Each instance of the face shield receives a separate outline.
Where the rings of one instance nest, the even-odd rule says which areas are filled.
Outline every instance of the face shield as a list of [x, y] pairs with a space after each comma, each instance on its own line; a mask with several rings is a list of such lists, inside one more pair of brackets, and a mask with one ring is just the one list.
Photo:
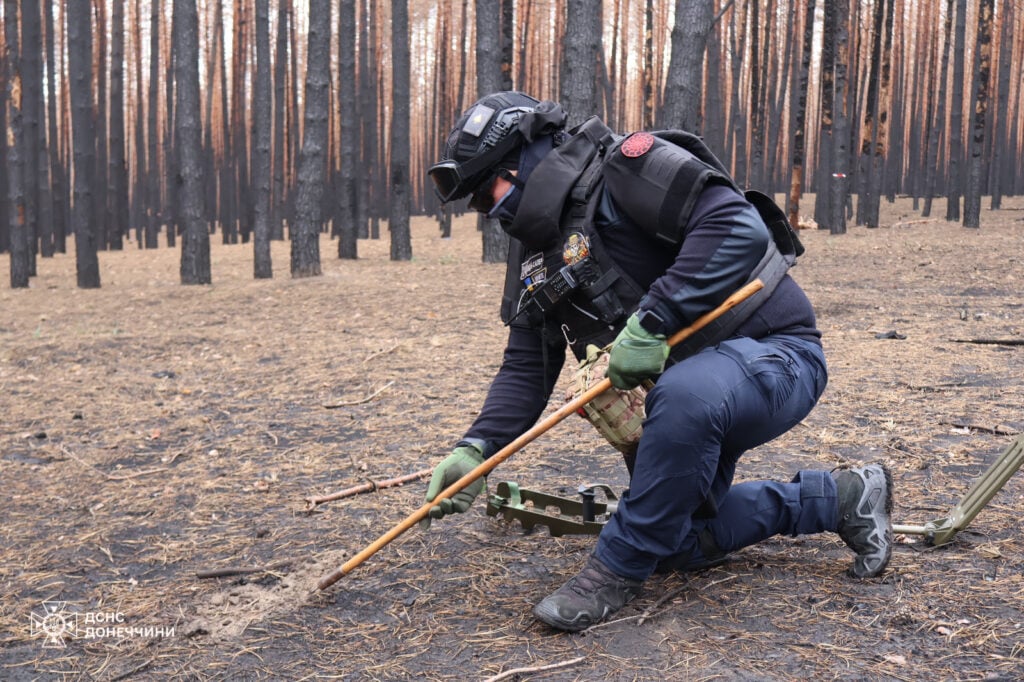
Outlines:
[[468, 114], [461, 126], [450, 138], [448, 158], [432, 166], [427, 173], [442, 204], [476, 193], [480, 193], [485, 184], [490, 185], [497, 176], [499, 164], [506, 155], [524, 141], [518, 130], [518, 124], [523, 117], [534, 110], [529, 107], [511, 107], [496, 112], [493, 108], [483, 105], [476, 105]]

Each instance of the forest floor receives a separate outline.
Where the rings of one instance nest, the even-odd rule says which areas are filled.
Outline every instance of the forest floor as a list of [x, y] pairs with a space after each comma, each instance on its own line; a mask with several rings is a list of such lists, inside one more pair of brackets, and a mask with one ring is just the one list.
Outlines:
[[[505, 332], [497, 316], [504, 267], [482, 264], [473, 219], [456, 220], [454, 239], [441, 240], [433, 220], [416, 218], [412, 262], [390, 262], [387, 240], [361, 241], [359, 261], [338, 261], [335, 242], [322, 241], [323, 277], [295, 280], [288, 276], [288, 244], [274, 244], [275, 279], [252, 279], [252, 245], [212, 245], [213, 285], [181, 286], [176, 249], [100, 253], [102, 289], [77, 290], [73, 254], [41, 260], [30, 290], [0, 290], [0, 680], [242, 679], [483, 680], [519, 668], [562, 667], [505, 675], [502, 679], [587, 680], [1018, 680], [1024, 678], [1024, 471], [1014, 476], [967, 530], [939, 549], [902, 535], [887, 573], [862, 582], [845, 576], [852, 555], [835, 535], [776, 538], [737, 553], [721, 567], [690, 575], [658, 575], [612, 621], [579, 634], [556, 633], [533, 619], [531, 607], [579, 569], [594, 541], [589, 536], [554, 537], [485, 515], [482, 497], [467, 514], [407, 532], [326, 591], [316, 583], [420, 506], [426, 483], [411, 483], [306, 509], [305, 497], [428, 469], [444, 456], [474, 416], [501, 358]], [[830, 386], [812, 414], [788, 434], [744, 456], [737, 478], [789, 479], [797, 470], [882, 461], [894, 470], [896, 522], [915, 525], [942, 518], [1024, 426], [1024, 198], [984, 213], [980, 231], [917, 215], [906, 198], [883, 206], [883, 228], [851, 227], [845, 236], [804, 229], [807, 252], [794, 272], [816, 305], [831, 370]], [[559, 494], [597, 480], [620, 490], [628, 483], [620, 458], [582, 419], [570, 418], [525, 448], [489, 477]], [[268, 571], [201, 580], [196, 572], [230, 567], [270, 567]]]

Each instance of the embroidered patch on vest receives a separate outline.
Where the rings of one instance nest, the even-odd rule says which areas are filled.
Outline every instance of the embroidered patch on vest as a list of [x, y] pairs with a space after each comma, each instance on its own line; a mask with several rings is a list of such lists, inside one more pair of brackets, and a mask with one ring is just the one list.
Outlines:
[[648, 152], [654, 144], [655, 137], [652, 134], [644, 132], [638, 132], [632, 134], [624, 140], [620, 147], [622, 154], [628, 158], [637, 158]]
[[589, 242], [585, 235], [579, 232], [571, 232], [565, 240], [563, 247], [563, 261], [568, 265], [572, 265], [581, 261], [585, 258], [590, 255]]
[[527, 290], [531, 291], [537, 286], [544, 282], [546, 278], [546, 268], [544, 264], [544, 255], [541, 251], [528, 256], [521, 264], [521, 279], [526, 286]]

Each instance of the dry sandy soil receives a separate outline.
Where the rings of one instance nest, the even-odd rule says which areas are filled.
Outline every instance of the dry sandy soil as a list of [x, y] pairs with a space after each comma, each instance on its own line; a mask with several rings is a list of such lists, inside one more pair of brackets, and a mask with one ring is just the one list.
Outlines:
[[[31, 289], [0, 292], [0, 679], [219, 679], [479, 680], [530, 667], [501, 679], [590, 680], [1014, 680], [1024, 678], [1024, 472], [1014, 476], [968, 529], [939, 549], [902, 536], [888, 573], [860, 582], [844, 575], [852, 555], [834, 535], [774, 539], [738, 553], [722, 567], [690, 575], [659, 575], [612, 622], [575, 635], [555, 633], [532, 619], [531, 606], [577, 571], [594, 540], [586, 536], [554, 537], [485, 515], [483, 503], [456, 519], [406, 533], [326, 591], [316, 582], [419, 507], [426, 485], [417, 482], [306, 509], [305, 497], [428, 469], [444, 455], [473, 417], [500, 359], [504, 332], [496, 313], [504, 268], [479, 263], [480, 242], [471, 221], [456, 222], [454, 239], [442, 240], [432, 220], [416, 219], [412, 262], [391, 263], [386, 240], [360, 243], [361, 260], [342, 262], [325, 238], [322, 278], [289, 279], [286, 244], [274, 245], [275, 280], [253, 281], [250, 245], [213, 245], [213, 286], [179, 285], [176, 249], [101, 253], [102, 289], [76, 289], [73, 254], [40, 261]], [[816, 304], [831, 367], [831, 384], [818, 408], [792, 432], [744, 457], [739, 478], [789, 478], [797, 470], [883, 460], [895, 472], [897, 522], [920, 523], [941, 518], [1024, 427], [1024, 273], [1024, 199], [985, 213], [980, 231], [920, 218], [905, 199], [883, 206], [885, 227], [837, 236], [805, 229], [806, 254], [794, 273]], [[572, 417], [517, 454], [490, 477], [556, 493], [597, 480], [621, 489], [628, 482], [621, 460], [583, 421]], [[196, 572], [233, 567], [272, 569], [203, 580]]]

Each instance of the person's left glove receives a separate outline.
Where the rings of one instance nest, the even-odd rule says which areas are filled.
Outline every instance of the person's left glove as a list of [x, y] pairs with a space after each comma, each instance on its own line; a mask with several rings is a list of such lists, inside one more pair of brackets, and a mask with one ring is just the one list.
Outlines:
[[644, 380], [655, 376], [664, 371], [664, 366], [669, 354], [669, 348], [665, 335], [648, 332], [639, 323], [638, 316], [635, 312], [628, 319], [626, 324], [614, 341], [609, 354], [609, 364], [606, 375], [611, 381], [612, 385], [619, 389], [628, 390], [637, 386]]
[[[444, 490], [482, 463], [484, 459], [482, 449], [474, 444], [465, 444], [455, 448], [450, 455], [440, 462], [434, 469], [426, 494], [425, 501], [431, 502]], [[428, 529], [431, 519], [439, 519], [449, 514], [465, 512], [485, 486], [485, 480], [482, 476], [448, 499], [444, 499], [430, 509], [428, 517], [423, 520], [422, 527]]]

